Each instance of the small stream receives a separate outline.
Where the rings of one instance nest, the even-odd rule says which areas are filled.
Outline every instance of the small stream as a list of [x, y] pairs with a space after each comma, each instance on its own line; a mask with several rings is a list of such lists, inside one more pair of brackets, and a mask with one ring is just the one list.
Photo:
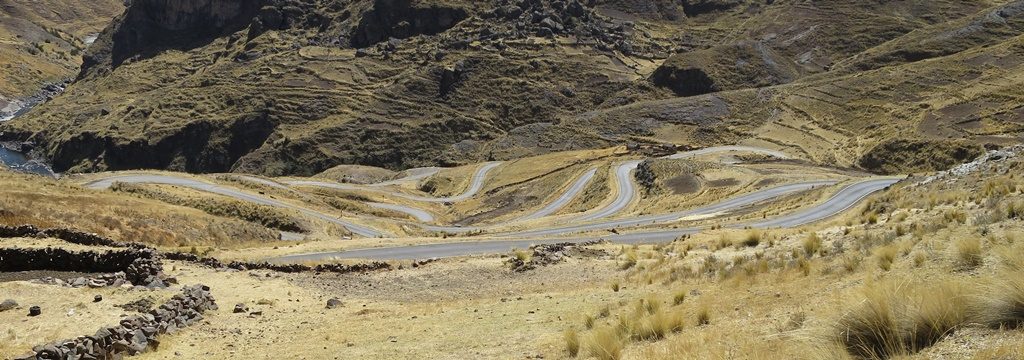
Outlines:
[[[12, 170], [19, 172], [42, 175], [59, 179], [59, 174], [55, 173], [44, 161], [32, 158], [26, 151], [20, 151], [26, 148], [22, 144], [15, 142], [0, 143], [0, 164]], [[41, 89], [36, 95], [22, 99], [8, 100], [6, 105], [0, 109], [0, 123], [12, 120], [26, 113], [34, 107], [51, 99], [64, 91], [70, 80], [66, 80], [61, 82], [48, 84]]]
[[12, 170], [19, 172], [35, 174], [56, 178], [59, 177], [47, 164], [39, 160], [33, 159], [23, 153], [10, 149], [7, 147], [0, 145], [0, 163]]

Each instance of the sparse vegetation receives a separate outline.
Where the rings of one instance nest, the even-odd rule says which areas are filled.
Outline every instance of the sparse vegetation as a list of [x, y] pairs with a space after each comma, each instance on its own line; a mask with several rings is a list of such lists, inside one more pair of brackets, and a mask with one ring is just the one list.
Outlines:
[[[168, 261], [164, 270], [184, 283], [210, 282], [220, 303], [253, 306], [247, 314], [211, 316], [182, 335], [168, 336], [142, 358], [261, 358], [272, 345], [276, 357], [486, 358], [709, 359], [883, 359], [905, 357], [1021, 358], [1020, 330], [1024, 325], [1024, 254], [1020, 232], [1024, 211], [1021, 155], [992, 151], [987, 159], [946, 170], [1020, 137], [1024, 78], [1019, 1], [498, 1], [295, 1], [188, 9], [189, 15], [146, 13], [175, 2], [138, 1], [86, 51], [82, 34], [108, 25], [63, 20], [83, 7], [58, 1], [8, 3], [18, 18], [0, 25], [0, 105], [32, 93], [44, 81], [76, 75], [81, 58], [90, 60], [67, 92], [0, 126], [0, 138], [35, 149], [71, 175], [59, 181], [0, 178], [0, 224], [77, 227], [121, 240], [142, 242], [231, 262], [324, 252], [379, 254], [382, 247], [426, 244], [429, 251], [496, 239], [494, 248], [518, 237], [517, 232], [574, 224], [579, 213], [607, 204], [618, 194], [617, 164], [640, 160], [634, 175], [643, 191], [620, 212], [599, 221], [693, 213], [666, 221], [574, 233], [565, 237], [611, 238], [580, 251], [514, 250], [513, 255], [395, 260], [389, 272], [285, 274], [262, 270], [220, 271], [186, 261]], [[168, 292], [43, 285], [0, 279], [0, 294], [44, 305], [44, 316], [26, 320], [24, 311], [0, 313], [0, 324], [14, 324], [0, 344], [0, 358], [32, 347], [26, 339], [60, 339], [94, 332], [62, 328], [123, 321], [109, 306]], [[169, 185], [115, 186], [120, 192], [91, 191], [77, 185], [96, 176], [77, 172], [151, 168], [212, 172], [234, 171], [281, 178], [244, 185], [246, 191], [342, 216], [397, 236], [343, 238], [348, 230], [303, 212], [256, 206]], [[800, 226], [755, 230], [761, 221], [798, 214], [871, 177], [865, 173], [898, 174], [901, 181], [830, 217]], [[418, 173], [420, 166], [447, 166], [418, 180], [354, 190], [287, 188], [289, 181], [312, 174], [346, 183], [376, 182]], [[732, 211], [687, 212], [777, 186], [824, 179], [837, 184], [791, 192]], [[597, 171], [581, 193], [551, 216], [517, 223], [520, 214], [548, 206], [578, 175]], [[760, 146], [789, 153], [792, 159], [735, 151], [677, 159], [664, 156], [681, 148], [717, 145]], [[410, 222], [407, 214], [371, 208], [368, 201], [422, 207], [439, 225], [468, 226], [464, 231], [433, 231]], [[475, 196], [451, 202], [420, 202], [418, 189], [439, 196], [461, 194], [484, 161], [501, 161]], [[636, 232], [687, 234], [670, 243], [630, 246], [614, 243]], [[172, 39], [152, 32], [168, 20], [185, 29], [193, 19], [218, 21], [198, 24], [200, 39], [180, 29]], [[52, 239], [10, 238], [17, 247], [75, 246]], [[281, 233], [268, 229], [309, 232], [304, 241], [264, 243]], [[559, 261], [527, 272], [509, 271], [499, 263], [538, 263]], [[345, 297], [342, 308], [325, 310], [323, 301], [336, 295]], [[99, 0], [89, 9], [109, 13], [110, 0]], [[94, 293], [108, 297], [96, 305], [88, 301]], [[559, 235], [537, 241], [565, 241]]]
[[750, 247], [757, 247], [760, 243], [762, 239], [763, 234], [761, 232], [752, 230], [746, 234], [741, 243], [743, 246]]
[[955, 241], [955, 261], [958, 266], [965, 269], [972, 269], [978, 266], [982, 263], [982, 247], [981, 242], [978, 238], [972, 237], [962, 238]]
[[703, 305], [698, 308], [696, 318], [696, 324], [699, 326], [709, 325], [711, 322], [710, 310], [707, 305]]
[[630, 247], [628, 248], [623, 248], [620, 256], [623, 260], [620, 266], [620, 270], [627, 270], [637, 265], [639, 258], [636, 248]]
[[821, 250], [822, 242], [821, 238], [818, 236], [816, 232], [812, 232], [803, 240], [803, 248], [806, 256], [811, 257], [818, 253]]
[[580, 348], [580, 341], [577, 332], [573, 329], [567, 329], [563, 334], [566, 344], [566, 349], [570, 357], [575, 357], [578, 355]]
[[532, 260], [533, 256], [533, 252], [529, 250], [525, 250], [517, 249], [512, 253], [514, 253], [514, 257], [519, 261], [524, 263], [528, 263]]
[[894, 246], [888, 246], [882, 247], [875, 251], [875, 255], [879, 268], [885, 271], [889, 271], [892, 267], [897, 255], [898, 249]]
[[684, 302], [686, 297], [686, 293], [683, 291], [678, 291], [673, 297], [673, 305], [677, 305], [676, 306], [680, 305]]

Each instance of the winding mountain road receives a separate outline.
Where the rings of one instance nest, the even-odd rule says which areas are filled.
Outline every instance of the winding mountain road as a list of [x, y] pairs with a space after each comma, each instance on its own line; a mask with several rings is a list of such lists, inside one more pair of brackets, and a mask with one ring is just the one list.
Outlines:
[[863, 181], [852, 184], [837, 193], [827, 201], [811, 208], [788, 215], [764, 221], [745, 225], [754, 228], [791, 228], [811, 223], [840, 213], [850, 208], [872, 193], [888, 187], [901, 180], [894, 178], [882, 178]]
[[632, 175], [638, 166], [643, 161], [637, 160], [633, 160], [624, 163], [618, 166], [615, 171], [617, 186], [616, 198], [610, 203], [592, 212], [585, 213], [574, 220], [584, 222], [611, 216], [625, 209], [633, 200], [636, 194], [636, 187]]
[[756, 191], [722, 201], [718, 203], [689, 210], [663, 214], [651, 215], [604, 221], [588, 224], [582, 224], [495, 235], [502, 237], [530, 237], [553, 236], [587, 231], [606, 230], [627, 227], [668, 223], [679, 221], [680, 219], [719, 214], [751, 205], [782, 196], [830, 185], [835, 185], [837, 181], [809, 181], [811, 182], [794, 183]]
[[664, 157], [668, 159], [684, 159], [704, 155], [723, 152], [749, 152], [767, 155], [782, 159], [790, 159], [790, 156], [780, 151], [757, 147], [738, 145], [728, 145], [726, 146], [720, 146], [710, 147], [678, 153]]
[[434, 216], [428, 211], [407, 206], [396, 204], [369, 202], [367, 205], [375, 208], [389, 210], [404, 213], [413, 217], [418, 221], [424, 223], [434, 222]]
[[595, 168], [586, 172], [582, 175], [563, 193], [555, 200], [535, 212], [517, 219], [519, 221], [527, 221], [542, 218], [551, 215], [570, 203], [585, 187], [597, 173], [597, 169]]
[[[586, 232], [639, 227], [719, 215], [779, 197], [832, 185], [837, 181], [826, 180], [793, 183], [755, 191], [713, 204], [684, 211], [616, 219], [605, 219], [623, 211], [635, 199], [637, 188], [632, 175], [642, 160], [629, 160], [615, 167], [617, 190], [614, 200], [599, 208], [568, 219], [570, 223], [546, 228], [490, 234], [489, 240], [459, 242], [296, 255], [272, 259], [279, 262], [313, 260], [333, 258], [405, 259], [454, 256], [505, 251], [511, 248], [525, 248], [532, 244], [587, 241], [599, 238], [622, 244], [670, 241], [682, 235], [698, 232], [701, 228], [695, 228], [599, 235], [571, 235]], [[345, 227], [357, 235], [368, 237], [386, 237], [393, 236], [382, 231], [303, 207], [229, 187], [185, 177], [159, 174], [120, 174], [90, 182], [84, 185], [93, 189], [106, 189], [116, 182], [176, 185], [230, 197], [257, 204], [292, 209], [308, 216]], [[757, 222], [728, 226], [734, 228], [748, 227], [759, 228], [795, 227], [830, 217], [849, 208], [873, 192], [883, 189], [899, 180], [892, 178], [874, 178], [846, 185], [823, 203], [786, 215]], [[583, 173], [555, 199], [533, 213], [501, 224], [482, 228], [426, 225], [436, 219], [430, 212], [405, 205], [369, 202], [368, 206], [405, 213], [416, 219], [419, 223], [403, 220], [390, 220], [397, 224], [416, 225], [428, 230], [458, 233], [487, 229], [492, 230], [522, 221], [539, 219], [553, 214], [576, 198], [599, 171], [595, 168]], [[279, 182], [240, 174], [241, 179], [292, 191], [291, 186], [314, 186], [356, 191], [375, 191], [423, 202], [454, 202], [467, 200], [482, 191], [488, 173], [499, 166], [501, 162], [488, 162], [479, 167], [474, 174], [467, 189], [459, 195], [437, 198], [393, 192], [382, 188], [311, 180], [295, 180]], [[726, 151], [739, 151], [760, 153], [782, 158], [789, 157], [778, 151], [742, 146], [723, 146], [679, 153], [665, 158], [680, 159]], [[397, 181], [408, 181], [413, 177], [421, 179], [436, 173], [433, 168], [425, 168]]]
[[431, 176], [440, 172], [441, 168], [437, 167], [426, 167], [424, 168], [418, 168], [406, 170], [407, 176], [397, 179], [366, 185], [372, 187], [377, 187], [401, 184], [404, 183], [417, 181]]
[[137, 184], [160, 184], [180, 186], [202, 191], [226, 196], [240, 200], [257, 204], [296, 210], [305, 215], [345, 227], [354, 234], [366, 237], [386, 237], [391, 235], [375, 229], [333, 217], [326, 214], [266, 197], [238, 190], [233, 188], [200, 181], [189, 178], [165, 175], [141, 174], [137, 175], [118, 175], [86, 183], [85, 187], [93, 189], [108, 189], [114, 182]]
[[[483, 188], [486, 177], [489, 172], [503, 163], [501, 162], [488, 162], [481, 166], [474, 174], [471, 180], [469, 187], [461, 194], [449, 197], [428, 197], [408, 194], [380, 189], [369, 186], [358, 185], [312, 180], [288, 180], [284, 181], [286, 184], [294, 186], [306, 186], [323, 187], [343, 190], [370, 191], [383, 193], [415, 201], [441, 203], [462, 201], [473, 197]], [[427, 177], [435, 173], [426, 171], [412, 176], [422, 178]]]
[[[681, 236], [700, 232], [702, 228], [690, 228], [606, 235], [600, 236], [594, 235], [563, 238], [548, 238], [542, 237], [514, 240], [507, 240], [456, 242], [395, 247], [372, 248], [343, 251], [292, 255], [269, 259], [272, 262], [284, 263], [314, 261], [329, 259], [356, 259], [401, 260], [449, 257], [506, 252], [516, 248], [524, 249], [532, 245], [568, 242], [582, 242], [594, 240], [606, 240], [616, 244], [667, 243]], [[900, 180], [891, 178], [865, 180], [845, 186], [825, 202], [796, 213], [777, 218], [771, 221], [749, 224], [739, 224], [730, 227], [737, 228], [751, 227], [755, 228], [786, 227], [797, 226], [829, 218], [853, 206], [869, 194], [885, 189]], [[729, 201], [707, 207], [705, 209], [734, 206], [739, 204], [734, 198], [731, 205], [726, 205]]]

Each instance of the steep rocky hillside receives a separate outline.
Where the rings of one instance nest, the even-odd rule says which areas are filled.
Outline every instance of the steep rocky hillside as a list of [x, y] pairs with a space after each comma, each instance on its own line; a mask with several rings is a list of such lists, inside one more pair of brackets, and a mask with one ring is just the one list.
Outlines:
[[81, 63], [83, 51], [101, 30], [109, 23], [111, 19], [123, 10], [123, 2], [116, 0], [75, 1], [59, 0], [1, 0], [0, 5], [0, 120], [6, 111], [11, 110], [22, 100], [35, 94], [46, 84], [62, 81], [75, 75]]
[[[311, 175], [341, 164], [362, 164], [398, 169], [416, 166], [450, 165], [638, 141], [696, 145], [745, 141], [799, 149], [811, 160], [887, 172], [915, 170], [923, 166], [888, 163], [913, 146], [878, 146], [897, 139], [933, 144], [929, 149], [946, 149], [949, 140], [964, 141], [962, 156], [969, 157], [984, 145], [1020, 141], [1020, 1], [915, 1], [593, 0], [501, 0], [472, 2], [457, 0], [264, 0], [260, 1], [196, 0], [181, 2], [138, 0], [106, 29], [87, 53], [81, 75], [64, 95], [1, 127], [4, 139], [33, 140], [58, 170], [160, 168], [198, 172], [236, 171], [276, 175]], [[922, 168], [947, 166], [943, 160]]]

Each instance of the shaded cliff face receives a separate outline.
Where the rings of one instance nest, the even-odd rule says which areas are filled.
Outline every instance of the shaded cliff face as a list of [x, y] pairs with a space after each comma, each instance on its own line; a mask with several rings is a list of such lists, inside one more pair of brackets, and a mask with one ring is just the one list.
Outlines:
[[364, 14], [361, 21], [352, 34], [351, 44], [356, 47], [367, 47], [392, 38], [403, 39], [417, 35], [433, 35], [444, 31], [450, 28], [467, 17], [467, 13], [465, 9], [439, 6], [430, 6], [419, 8], [410, 6], [410, 2], [406, 0], [376, 0], [372, 9]]
[[217, 38], [248, 27], [264, 2], [260, 0], [134, 0], [124, 14], [115, 20], [101, 35], [96, 46], [92, 47], [84, 57], [83, 74], [95, 67], [99, 66], [109, 70], [134, 57], [150, 57], [168, 49], [187, 50], [205, 45]]

